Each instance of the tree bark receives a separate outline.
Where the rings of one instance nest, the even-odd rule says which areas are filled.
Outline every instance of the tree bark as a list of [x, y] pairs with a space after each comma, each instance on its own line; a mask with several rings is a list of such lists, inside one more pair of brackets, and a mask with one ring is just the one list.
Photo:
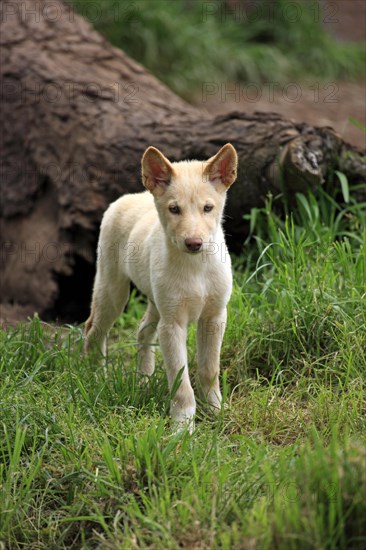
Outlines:
[[14, 0], [1, 3], [1, 139], [1, 299], [4, 304], [19, 304], [27, 314], [35, 310], [45, 317], [80, 320], [86, 315], [94, 272], [95, 250], [101, 216], [108, 204], [122, 194], [142, 190], [140, 175], [140, 159], [146, 147], [154, 144], [172, 161], [192, 158], [207, 159], [228, 141], [237, 149], [240, 163], [238, 180], [229, 192], [226, 227], [231, 248], [238, 251], [248, 231], [242, 216], [253, 207], [262, 205], [267, 194], [285, 193], [290, 202], [296, 192], [315, 188], [329, 179], [335, 169], [345, 172], [352, 184], [365, 180], [365, 158], [361, 152], [343, 141], [331, 128], [317, 128], [287, 120], [274, 113], [257, 113], [250, 115], [240, 112], [214, 117], [189, 105], [168, 89], [139, 64], [111, 45], [84, 20], [59, 0]]

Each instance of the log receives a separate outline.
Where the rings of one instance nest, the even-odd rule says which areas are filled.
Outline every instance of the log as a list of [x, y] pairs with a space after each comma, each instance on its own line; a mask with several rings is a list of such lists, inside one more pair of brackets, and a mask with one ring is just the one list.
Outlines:
[[243, 217], [252, 207], [261, 206], [268, 193], [285, 193], [290, 203], [296, 192], [314, 189], [330, 179], [334, 169], [344, 171], [352, 184], [365, 180], [365, 157], [363, 152], [346, 143], [330, 128], [319, 128], [287, 120], [275, 113], [257, 113], [250, 115], [240, 112], [214, 117], [186, 103], [122, 51], [113, 47], [68, 5], [60, 0], [14, 0], [1, 3], [1, 120], [2, 136], [0, 166], [1, 178], [1, 256], [0, 260], [1, 300], [7, 312], [12, 304], [23, 312], [37, 311], [45, 319], [76, 321], [86, 319], [94, 274], [95, 250], [101, 217], [108, 204], [122, 194], [141, 190], [140, 161], [144, 150], [150, 145], [157, 147], [172, 161], [195, 158], [207, 159], [227, 142], [231, 142], [239, 154], [239, 172], [237, 181], [230, 191], [226, 213], [226, 230], [231, 250], [239, 251], [248, 231]]

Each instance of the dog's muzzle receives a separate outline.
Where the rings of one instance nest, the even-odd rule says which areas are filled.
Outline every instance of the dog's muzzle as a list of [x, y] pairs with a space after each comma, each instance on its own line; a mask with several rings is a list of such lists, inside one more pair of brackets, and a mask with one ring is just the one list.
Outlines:
[[198, 238], [186, 238], [184, 242], [186, 247], [189, 252], [198, 252], [202, 249], [203, 241], [202, 239]]

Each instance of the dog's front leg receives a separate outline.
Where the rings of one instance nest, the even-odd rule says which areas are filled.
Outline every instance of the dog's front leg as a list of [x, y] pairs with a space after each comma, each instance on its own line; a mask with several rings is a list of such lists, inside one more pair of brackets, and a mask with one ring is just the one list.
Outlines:
[[198, 320], [197, 337], [197, 354], [199, 383], [200, 389], [204, 397], [211, 406], [214, 412], [218, 412], [221, 407], [221, 394], [219, 382], [220, 360], [220, 355], [221, 347], [226, 325], [226, 308], [213, 316], [203, 316]]
[[[173, 420], [180, 426], [189, 425], [190, 432], [194, 429], [193, 420], [196, 408], [194, 393], [189, 379], [187, 355], [186, 341], [187, 335], [187, 327], [183, 327], [176, 322], [167, 322], [161, 319], [158, 325], [159, 340], [164, 359], [168, 382], [170, 392], [172, 396], [170, 405], [170, 413]], [[172, 395], [173, 389], [175, 390], [175, 383], [178, 383], [178, 376], [183, 367], [179, 386]]]

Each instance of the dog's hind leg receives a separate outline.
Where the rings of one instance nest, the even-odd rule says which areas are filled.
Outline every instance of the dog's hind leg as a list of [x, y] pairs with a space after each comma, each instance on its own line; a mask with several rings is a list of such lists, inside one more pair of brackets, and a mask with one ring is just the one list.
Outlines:
[[107, 335], [115, 320], [121, 315], [128, 300], [130, 291], [130, 282], [128, 278], [124, 276], [119, 277], [112, 281], [110, 279], [102, 277], [97, 273], [94, 286], [91, 310], [91, 314], [86, 323], [86, 338], [85, 349], [88, 353], [94, 349], [101, 351], [103, 355], [106, 355], [107, 343]]
[[149, 376], [153, 374], [155, 367], [155, 346], [157, 335], [157, 326], [159, 319], [159, 315], [158, 311], [153, 303], [149, 300], [147, 309], [139, 327], [137, 339], [138, 339], [138, 361], [140, 372], [145, 375]]

